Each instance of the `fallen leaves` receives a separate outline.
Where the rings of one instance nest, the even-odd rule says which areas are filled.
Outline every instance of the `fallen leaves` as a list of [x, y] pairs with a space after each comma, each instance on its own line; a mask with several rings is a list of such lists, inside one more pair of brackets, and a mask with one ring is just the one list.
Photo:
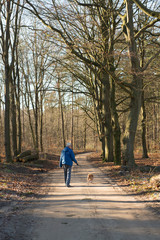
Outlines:
[[37, 182], [38, 183], [40, 176], [28, 174], [31, 170], [27, 169], [25, 168], [27, 167], [21, 167], [22, 172], [17, 172], [18, 166], [18, 164], [1, 164], [0, 167], [1, 178], [0, 179], [0, 198], [2, 198], [7, 200], [20, 199], [18, 200], [25, 198], [23, 197], [27, 197], [27, 193], [32, 191], [33, 194], [37, 193], [36, 192], [36, 188], [33, 188], [33, 181], [35, 186]]
[[[43, 188], [41, 187], [43, 184], [43, 174], [47, 172], [49, 170], [54, 168], [59, 165], [58, 164], [59, 156], [53, 155], [52, 154], [52, 158], [50, 161], [46, 160], [41, 161], [32, 163], [29, 165], [21, 163], [0, 163], [0, 199], [7, 200], [22, 200], [22, 199], [38, 197], [43, 195]], [[37, 166], [41, 166], [42, 167], [37, 167]]]

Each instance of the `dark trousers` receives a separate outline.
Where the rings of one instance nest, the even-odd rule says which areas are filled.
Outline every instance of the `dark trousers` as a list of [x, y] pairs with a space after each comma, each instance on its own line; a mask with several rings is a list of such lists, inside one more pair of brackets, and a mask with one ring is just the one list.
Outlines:
[[63, 165], [64, 173], [64, 177], [65, 183], [67, 187], [70, 185], [71, 175], [71, 169], [72, 167], [68, 165], [64, 164]]

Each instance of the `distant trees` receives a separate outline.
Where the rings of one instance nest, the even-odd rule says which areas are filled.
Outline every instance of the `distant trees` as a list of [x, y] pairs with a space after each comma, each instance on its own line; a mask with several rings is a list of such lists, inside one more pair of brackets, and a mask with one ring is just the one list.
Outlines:
[[[124, 4], [119, 1], [116, 6], [114, 1], [105, 1], [101, 3], [98, 1], [91, 1], [87, 2], [81, 1], [74, 1], [65, 6], [61, 3], [57, 4], [55, 1], [53, 5], [54, 12], [49, 13], [49, 19], [53, 18], [53, 22], [49, 21], [39, 10], [40, 2], [35, 6], [29, 1], [27, 2], [36, 16], [48, 27], [54, 32], [56, 32], [64, 42], [78, 61], [83, 62], [95, 78], [97, 82], [96, 88], [100, 88], [98, 98], [100, 102], [97, 115], [100, 123], [102, 145], [104, 157], [108, 162], [114, 159], [113, 150], [113, 135], [115, 139], [114, 145], [116, 154], [116, 161], [119, 162], [120, 156], [120, 131], [118, 117], [116, 108], [115, 89], [115, 83], [119, 85], [128, 95], [130, 97], [129, 112], [125, 126], [125, 130], [123, 138], [123, 154], [124, 164], [128, 164], [130, 167], [134, 167], [134, 144], [139, 115], [141, 106], [143, 83], [142, 71], [144, 71], [152, 59], [151, 58], [143, 69], [141, 68], [137, 48], [138, 47], [136, 39], [147, 29], [155, 24], [157, 20], [153, 21], [142, 26], [137, 34], [134, 30], [135, 26], [133, 11], [133, 1], [127, 0]], [[130, 72], [129, 81], [126, 79], [122, 80], [117, 74], [117, 70], [120, 65], [115, 65], [115, 44], [122, 39], [119, 31], [118, 31], [120, 19], [119, 15], [122, 19], [123, 33], [124, 33], [128, 50], [130, 62]], [[123, 45], [121, 42], [121, 46], [126, 45], [123, 38]], [[141, 3], [139, 7], [144, 8]], [[87, 86], [94, 86], [87, 83]], [[139, 1], [134, 1], [138, 4], [139, 4]], [[86, 79], [82, 82], [86, 83]], [[92, 94], [93, 100], [95, 96]], [[113, 127], [116, 123], [117, 127]], [[78, 28], [78, 33], [76, 32]], [[45, 12], [47, 7], [46, 5]]]
[[[151, 10], [152, 6], [150, 1], [145, 1], [145, 5], [137, 0], [115, 1], [111, 0], [99, 1], [65, 1], [54, 1], [46, 3], [42, 1], [26, 1], [24, 6], [18, 2], [9, 1], [1, 4], [2, 9], [5, 3], [6, 18], [1, 21], [2, 36], [1, 40], [3, 52], [6, 91], [5, 108], [5, 131], [6, 159], [11, 160], [11, 145], [14, 155], [21, 151], [22, 139], [27, 125], [31, 136], [34, 148], [43, 151], [48, 141], [50, 146], [55, 138], [57, 145], [64, 145], [69, 138], [75, 147], [86, 147], [87, 141], [87, 133], [92, 132], [93, 139], [96, 134], [101, 142], [103, 160], [108, 161], [113, 161], [117, 164], [121, 164], [121, 152], [123, 159], [123, 163], [131, 167], [135, 166], [134, 155], [135, 140], [139, 135], [140, 130], [143, 149], [143, 158], [148, 156], [147, 148], [149, 144], [148, 131], [148, 107], [146, 101], [156, 100], [153, 109], [158, 106], [159, 96], [155, 89], [157, 84], [153, 84], [153, 91], [149, 91], [150, 81], [153, 83], [153, 79], [157, 79], [158, 71], [154, 63], [159, 57], [157, 36], [159, 36], [158, 30], [159, 12]], [[20, 23], [22, 10], [26, 13], [28, 11], [38, 19], [31, 21], [26, 36]], [[156, 140], [159, 127], [159, 120], [155, 114], [156, 135], [154, 134]], [[10, 13], [14, 16], [14, 27], [12, 32], [12, 22]], [[10, 112], [12, 117], [12, 132], [10, 128]], [[139, 128], [139, 115], [142, 120], [142, 124]], [[3, 24], [6, 20], [5, 30]], [[12, 135], [12, 141], [8, 138]]]
[[[49, 43], [45, 41], [45, 35], [40, 31], [39, 33], [35, 24], [34, 25], [35, 29], [27, 39], [28, 34], [24, 33], [21, 39], [21, 44], [19, 44], [19, 51], [20, 67], [21, 75], [23, 79], [23, 89], [22, 89], [25, 102], [25, 106], [27, 110], [30, 129], [31, 130], [33, 143], [35, 149], [39, 149], [43, 150], [43, 136], [42, 138], [43, 132], [43, 107], [46, 90], [49, 84], [52, 80], [52, 78], [49, 74], [53, 74], [55, 67], [52, 60], [50, 59], [50, 55], [51, 47]], [[34, 122], [31, 115], [32, 115], [33, 113]]]
[[[71, 52], [76, 58], [78, 63], [81, 61], [88, 68], [91, 73], [96, 79], [96, 86], [97, 90], [100, 87], [101, 94], [98, 93], [97, 97], [100, 97], [101, 104], [100, 103], [101, 108], [98, 114], [99, 122], [101, 126], [99, 129], [100, 131], [101, 129], [100, 138], [102, 142], [103, 154], [104, 158], [108, 161], [112, 161], [114, 157], [113, 154], [113, 139], [112, 124], [110, 92], [110, 77], [108, 72], [111, 65], [108, 60], [107, 54], [112, 54], [111, 50], [113, 49], [113, 46], [108, 49], [109, 41], [113, 43], [112, 39], [114, 34], [109, 34], [109, 28], [111, 31], [112, 27], [112, 22], [115, 24], [114, 17], [112, 21], [109, 20], [109, 16], [103, 8], [103, 6], [97, 9], [95, 8], [93, 11], [88, 8], [84, 10], [84, 7], [79, 7], [78, 4], [71, 3], [71, 9], [69, 4], [68, 8], [63, 6], [60, 7], [55, 4], [53, 6], [56, 13], [49, 13], [48, 18], [53, 18], [57, 20], [57, 28], [49, 21], [42, 15], [35, 9], [34, 5], [27, 1], [27, 2], [32, 8], [36, 16], [47, 26], [53, 31], [59, 34], [68, 48]], [[87, 87], [93, 92], [94, 91], [92, 82], [87, 81]], [[77, 14], [75, 22], [73, 15], [69, 13]], [[91, 14], [91, 21], [89, 21], [88, 14]], [[87, 77], [83, 76], [84, 82], [86, 85], [86, 78]], [[120, 159], [120, 150], [118, 155], [116, 159]], [[61, 9], [65, 9], [66, 13], [61, 12]], [[114, 138], [120, 141], [120, 137], [118, 138]], [[93, 99], [95, 97], [92, 93]], [[115, 29], [114, 25], [112, 29]], [[77, 33], [77, 28], [79, 30]], [[114, 69], [112, 66], [112, 71]], [[95, 108], [96, 112], [98, 110]], [[118, 144], [120, 147], [120, 142]], [[65, 14], [68, 12], [68, 15]], [[82, 82], [82, 75], [81, 80]]]

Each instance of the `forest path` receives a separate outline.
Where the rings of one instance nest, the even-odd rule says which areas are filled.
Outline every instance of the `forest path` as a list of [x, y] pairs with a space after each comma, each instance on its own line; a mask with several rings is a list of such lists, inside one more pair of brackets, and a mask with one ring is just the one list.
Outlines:
[[[68, 188], [64, 186], [63, 169], [51, 172], [48, 178], [49, 188], [48, 194], [45, 198], [37, 200], [32, 207], [31, 213], [34, 217], [34, 225], [31, 232], [31, 240], [38, 240], [102, 240], [160, 240], [160, 220], [151, 211], [146, 208], [144, 203], [136, 200], [134, 197], [122, 191], [119, 187], [111, 184], [109, 179], [99, 169], [92, 166], [87, 162], [87, 154], [86, 154], [76, 156], [80, 166], [73, 165], [72, 173], [71, 184], [74, 187]], [[93, 183], [87, 183], [87, 173], [94, 173], [94, 179]]]

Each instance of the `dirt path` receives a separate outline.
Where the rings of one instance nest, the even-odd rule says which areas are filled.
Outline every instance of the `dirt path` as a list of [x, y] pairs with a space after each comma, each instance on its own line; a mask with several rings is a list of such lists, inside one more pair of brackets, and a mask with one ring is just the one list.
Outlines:
[[[149, 210], [145, 206], [144, 202], [139, 202], [131, 196], [127, 195], [119, 188], [115, 186], [112, 186], [109, 180], [100, 170], [89, 165], [86, 160], [87, 154], [76, 156], [80, 164], [80, 167], [74, 165], [72, 172], [72, 179], [71, 183], [73, 187], [69, 188], [65, 188], [62, 169], [51, 173], [48, 177], [48, 186], [49, 190], [48, 195], [36, 201], [28, 208], [24, 214], [28, 219], [32, 217], [32, 223], [30, 228], [27, 233], [30, 240], [61, 240], [65, 238], [67, 240], [91, 240], [89, 239], [96, 240], [136, 240], [159, 240], [160, 236], [160, 219]], [[86, 177], [88, 172], [94, 172], [94, 182], [87, 184]]]

